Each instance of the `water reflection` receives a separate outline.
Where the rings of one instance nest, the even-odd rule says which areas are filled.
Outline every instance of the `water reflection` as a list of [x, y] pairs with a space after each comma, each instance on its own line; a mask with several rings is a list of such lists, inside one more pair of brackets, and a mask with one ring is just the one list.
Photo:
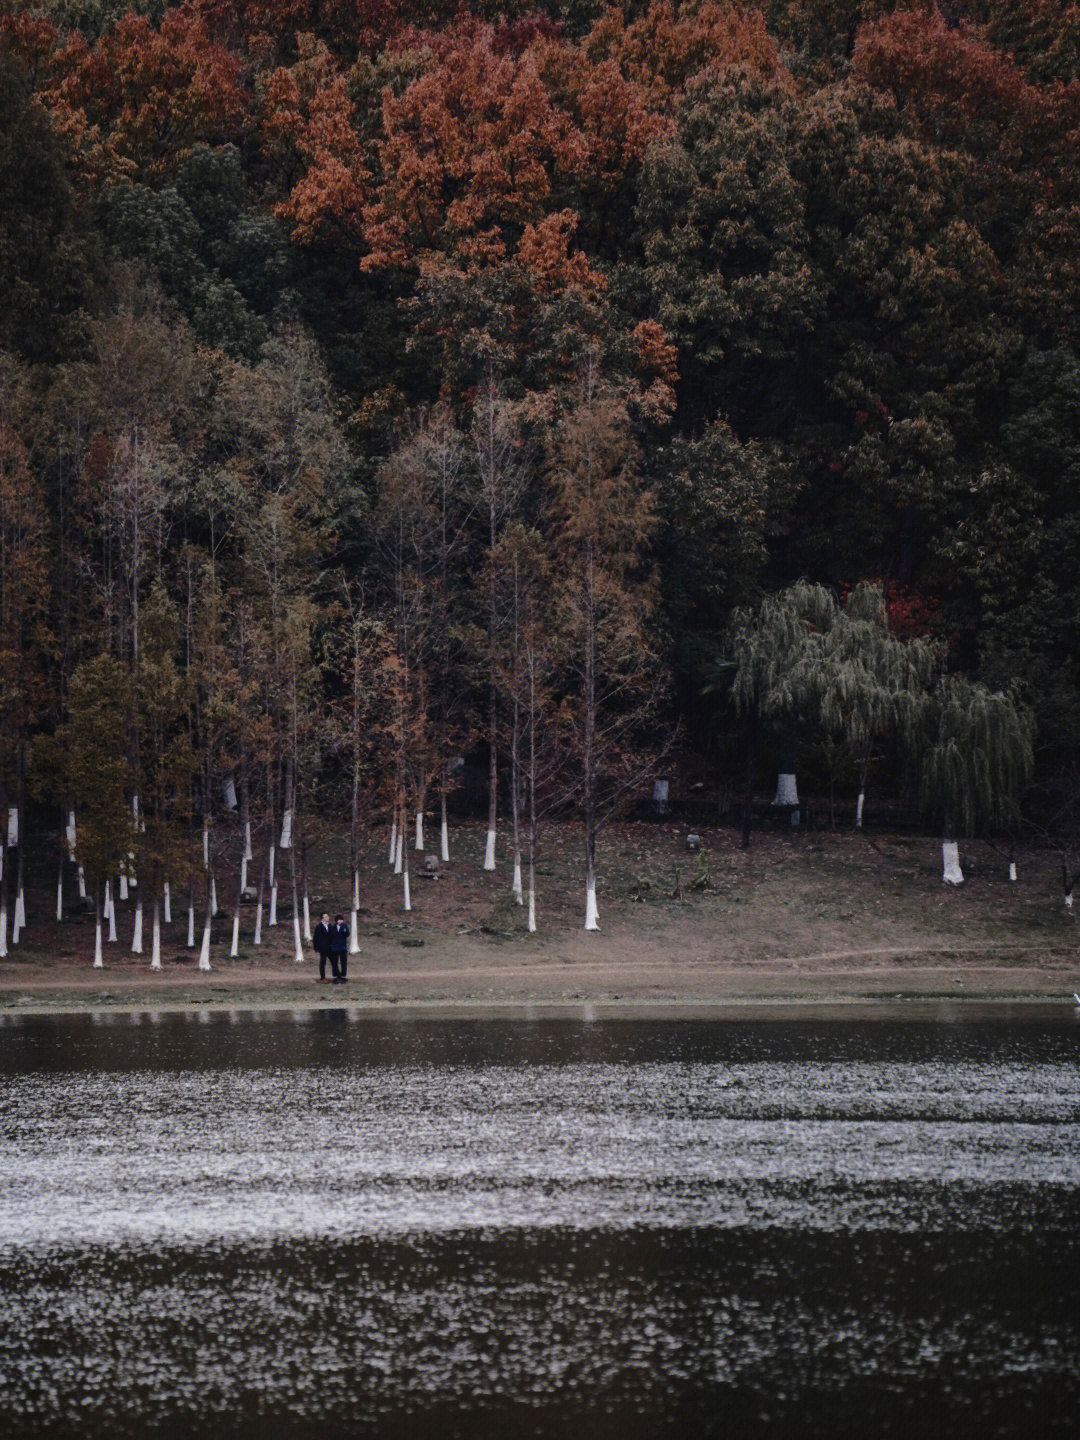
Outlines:
[[29, 1020], [4, 1030], [0, 1098], [0, 1408], [11, 1436], [251, 1436], [263, 1440], [321, 1436], [547, 1436], [584, 1427], [593, 1437], [1073, 1435], [1080, 1386], [1080, 1084], [1076, 1027], [1066, 1023], [954, 1025], [377, 1022], [332, 1008], [268, 1021], [227, 1014], [158, 1016], [150, 1023]]

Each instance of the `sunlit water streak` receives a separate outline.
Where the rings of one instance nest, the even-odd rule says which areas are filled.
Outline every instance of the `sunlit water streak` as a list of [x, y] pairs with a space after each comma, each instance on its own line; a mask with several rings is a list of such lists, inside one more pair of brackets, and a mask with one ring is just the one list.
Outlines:
[[0, 1408], [14, 1435], [201, 1435], [227, 1424], [229, 1435], [552, 1435], [579, 1424], [600, 1438], [663, 1435], [961, 1435], [1073, 1434], [1080, 1391], [1080, 1089], [1074, 1032], [807, 1026], [776, 1029], [505, 1027], [347, 1027], [343, 1036], [282, 1020], [272, 1025], [214, 1020], [165, 1022], [17, 1031], [0, 1093]]

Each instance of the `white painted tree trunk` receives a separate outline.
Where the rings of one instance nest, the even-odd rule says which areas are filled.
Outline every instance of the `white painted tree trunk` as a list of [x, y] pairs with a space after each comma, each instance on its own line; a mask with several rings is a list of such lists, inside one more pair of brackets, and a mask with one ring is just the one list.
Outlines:
[[485, 850], [484, 864], [483, 867], [485, 871], [494, 871], [496, 868], [496, 832], [494, 828], [489, 828], [487, 832]]
[[531, 934], [536, 932], [535, 871], [533, 864], [530, 860], [528, 876], [528, 930]]
[[156, 897], [153, 904], [152, 921], [152, 942], [150, 968], [158, 971], [162, 969], [161, 950], [161, 916], [159, 903]]
[[300, 919], [299, 914], [294, 904], [293, 923], [294, 947], [294, 962], [298, 964], [303, 964], [305, 959], [302, 945]]
[[395, 807], [390, 833], [388, 863], [392, 868], [395, 864], [397, 851], [397, 812]]
[[118, 881], [118, 893], [120, 901], [125, 901], [129, 898], [127, 874], [122, 871], [119, 876]]
[[188, 919], [187, 940], [186, 942], [187, 948], [194, 948], [195, 942], [195, 913], [193, 904], [188, 906]]
[[795, 775], [790, 773], [778, 773], [776, 794], [773, 802], [774, 806], [788, 806], [795, 807], [799, 805], [799, 801]]
[[198, 963], [198, 971], [207, 971], [211, 970], [210, 959], [211, 927], [212, 918], [208, 906], [204, 925]]
[[108, 933], [107, 938], [109, 943], [116, 943], [118, 938], [117, 934], [116, 915], [116, 906], [112, 899], [108, 881], [106, 884], [106, 899], [108, 906]]
[[257, 900], [253, 940], [253, 945], [260, 945], [262, 941], [263, 905], [263, 899], [261, 889]]
[[403, 869], [403, 907], [404, 911], [411, 911], [411, 902], [410, 879], [408, 869]]
[[237, 909], [233, 917], [232, 933], [229, 958], [238, 958], [240, 920], [239, 909]]
[[279, 849], [284, 850], [290, 849], [292, 844], [292, 831], [293, 813], [291, 808], [284, 810], [282, 828], [279, 843]]
[[359, 953], [360, 949], [358, 937], [358, 915], [357, 908], [353, 908], [351, 912], [350, 923], [350, 938], [349, 953], [354, 954]]
[[84, 868], [81, 864], [78, 868], [78, 886], [79, 896], [81, 900], [86, 900], [87, 896], [86, 891], [86, 885]]
[[19, 842], [19, 811], [17, 806], [9, 807], [8, 816], [7, 847], [12, 848], [17, 846]]
[[14, 921], [17, 929], [21, 932], [26, 926], [25, 894], [24, 889], [20, 886], [16, 896]]
[[62, 921], [63, 917], [63, 876], [62, 869], [58, 878], [57, 891], [56, 917], [57, 921]]
[[238, 809], [237, 796], [234, 777], [230, 774], [224, 779], [222, 787], [223, 799], [227, 810], [231, 812]]
[[111, 882], [106, 881], [105, 885], [103, 907], [102, 911], [103, 919], [108, 920], [112, 913], [113, 907], [111, 891]]
[[92, 968], [103, 968], [103, 928], [101, 916], [99, 912], [95, 917], [95, 941], [93, 965]]
[[278, 888], [276, 884], [272, 884], [270, 888], [269, 910], [267, 920], [268, 927], [276, 927], [278, 923], [277, 914], [277, 906]]
[[394, 871], [395, 875], [403, 874], [404, 858], [403, 831], [399, 829], [396, 840], [396, 847], [394, 865]]
[[252, 862], [254, 858], [252, 846], [251, 833], [251, 823], [249, 819], [244, 822], [244, 844], [243, 859], [247, 862]]
[[595, 880], [591, 877], [587, 880], [586, 893], [586, 916], [584, 928], [588, 931], [598, 931], [600, 927], [596, 895]]
[[5, 958], [8, 954], [8, 919], [6, 903], [0, 902], [0, 958]]
[[208, 827], [204, 824], [202, 831], [202, 849], [203, 865], [205, 869], [209, 869], [209, 832]]
[[132, 953], [139, 954], [143, 953], [143, 910], [141, 897], [135, 907], [133, 926]]
[[1065, 893], [1064, 902], [1066, 908], [1073, 908], [1073, 892], [1070, 890]]
[[957, 885], [963, 883], [964, 877], [959, 862], [958, 844], [954, 841], [942, 841], [943, 883]]
[[448, 824], [445, 793], [441, 799], [441, 816], [440, 839], [441, 846], [440, 851], [442, 863], [448, 864], [450, 860], [448, 833]]
[[210, 909], [211, 917], [216, 917], [219, 911], [216, 882], [216, 877], [211, 876], [210, 887]]
[[517, 904], [522, 905], [524, 902], [523, 894], [522, 869], [520, 853], [515, 853], [514, 858], [512, 889], [513, 894]]
[[275, 872], [276, 852], [275, 847], [272, 842], [269, 847], [268, 856], [268, 884], [272, 887], [275, 883]]
[[360, 888], [359, 869], [354, 867], [353, 874], [353, 900], [352, 907], [353, 911], [358, 911], [360, 904]]
[[247, 877], [248, 857], [244, 854], [241, 859], [240, 886], [240, 892], [242, 896], [247, 887]]
[[310, 919], [310, 904], [308, 892], [306, 890], [303, 896], [303, 937], [306, 942], [310, 943], [312, 939], [312, 935]]
[[1009, 880], [1014, 883], [1017, 879], [1017, 868], [1015, 862], [1010, 862], [1009, 869]]
[[863, 819], [865, 794], [861, 790], [858, 796], [856, 818], [856, 828], [861, 829], [863, 825]]
[[416, 814], [415, 839], [415, 846], [416, 850], [421, 852], [425, 849], [424, 842], [424, 818], [422, 810], [418, 810]]
[[68, 857], [71, 862], [74, 862], [76, 857], [76, 843], [77, 835], [75, 813], [73, 810], [69, 812], [65, 835], [68, 851]]

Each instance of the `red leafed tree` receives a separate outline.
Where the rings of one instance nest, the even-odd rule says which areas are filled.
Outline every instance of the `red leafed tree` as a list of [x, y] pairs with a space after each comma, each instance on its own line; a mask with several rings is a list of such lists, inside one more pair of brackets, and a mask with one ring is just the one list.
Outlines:
[[573, 211], [558, 200], [595, 180], [604, 181], [641, 155], [655, 128], [613, 65], [600, 75], [590, 74], [586, 58], [540, 32], [519, 51], [499, 46], [492, 26], [462, 20], [439, 38], [433, 63], [398, 95], [383, 92], [383, 135], [377, 143], [378, 171], [364, 222], [369, 252], [364, 266], [430, 269], [449, 263], [470, 272], [516, 260], [551, 277], [553, 257], [562, 245], [566, 254], [556, 267], [570, 283], [596, 286], [598, 279], [564, 241], [573, 228]]
[[127, 12], [92, 48], [77, 30], [54, 55], [50, 74], [40, 93], [64, 132], [77, 143], [85, 169], [104, 176], [166, 170], [198, 143], [219, 144], [239, 138], [251, 102], [241, 83], [239, 61], [223, 45], [213, 42], [201, 17], [186, 9], [167, 10], [157, 30], [146, 17]]
[[611, 6], [596, 23], [586, 42], [586, 50], [592, 60], [608, 59], [647, 94], [651, 106], [667, 112], [673, 110], [688, 80], [702, 73], [716, 74], [732, 68], [773, 83], [790, 84], [790, 78], [760, 10], [717, 0], [694, 0], [677, 6], [669, 0], [654, 0], [645, 13], [627, 25], [623, 5]]
[[346, 77], [325, 45], [311, 34], [299, 36], [300, 52], [295, 66], [278, 68], [267, 77], [263, 96], [261, 125], [265, 152], [276, 165], [287, 167], [290, 158], [303, 169], [286, 199], [276, 209], [280, 217], [292, 223], [295, 239], [307, 244], [329, 232], [343, 233], [356, 239], [362, 232], [369, 176], [354, 122], [354, 109]]
[[859, 31], [852, 61], [853, 78], [890, 93], [929, 143], [956, 145], [1001, 164], [1039, 163], [1069, 145], [1080, 121], [1080, 83], [1040, 85], [1031, 82], [1010, 56], [991, 46], [967, 27], [950, 27], [936, 7], [899, 11]]

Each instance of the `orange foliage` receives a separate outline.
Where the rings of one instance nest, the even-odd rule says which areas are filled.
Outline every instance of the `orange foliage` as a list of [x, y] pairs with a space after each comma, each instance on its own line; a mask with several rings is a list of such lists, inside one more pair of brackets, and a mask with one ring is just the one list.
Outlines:
[[644, 15], [627, 26], [621, 6], [613, 6], [597, 21], [586, 42], [586, 51], [594, 61], [609, 59], [647, 95], [651, 106], [668, 114], [673, 111], [688, 81], [702, 73], [717, 74], [734, 69], [762, 80], [789, 86], [791, 81], [760, 10], [714, 0], [691, 0], [677, 7], [669, 0], [654, 0]]
[[211, 42], [201, 18], [185, 10], [169, 10], [157, 31], [146, 18], [129, 12], [91, 48], [77, 30], [53, 56], [51, 73], [39, 92], [62, 130], [75, 143], [84, 171], [102, 178], [143, 170], [166, 170], [198, 143], [219, 144], [239, 137], [250, 103], [240, 84], [238, 61], [222, 46]]
[[937, 11], [900, 11], [858, 32], [852, 66], [854, 78], [891, 94], [930, 143], [961, 145], [986, 158], [1014, 165], [1039, 161], [1056, 151], [1075, 148], [1080, 120], [1080, 84], [1033, 84], [1010, 57], [991, 47], [966, 28], [950, 29]]
[[439, 265], [441, 256], [467, 270], [516, 259], [548, 285], [561, 273], [570, 283], [595, 286], [599, 279], [569, 247], [576, 219], [564, 204], [554, 216], [548, 213], [557, 194], [620, 175], [641, 153], [657, 125], [613, 65], [590, 75], [586, 58], [538, 29], [517, 50], [497, 42], [497, 31], [469, 20], [432, 39], [433, 63], [398, 95], [383, 92], [383, 136], [377, 143], [379, 180], [366, 213], [367, 268]]

